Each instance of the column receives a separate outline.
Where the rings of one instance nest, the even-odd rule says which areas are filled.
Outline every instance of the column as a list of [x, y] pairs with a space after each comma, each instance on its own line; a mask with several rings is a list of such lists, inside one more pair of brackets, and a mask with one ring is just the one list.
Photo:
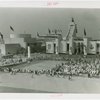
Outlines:
[[6, 55], [6, 51], [5, 44], [0, 44], [0, 48], [1, 52], [2, 55]]
[[88, 38], [84, 37], [84, 55], [87, 55], [88, 51]]
[[59, 54], [59, 41], [57, 37], [56, 42], [56, 54]]
[[28, 58], [30, 58], [31, 57], [30, 46], [28, 46]]
[[99, 55], [100, 53], [100, 42], [99, 44]]
[[69, 40], [69, 54], [72, 55], [73, 53], [73, 38], [72, 36]]

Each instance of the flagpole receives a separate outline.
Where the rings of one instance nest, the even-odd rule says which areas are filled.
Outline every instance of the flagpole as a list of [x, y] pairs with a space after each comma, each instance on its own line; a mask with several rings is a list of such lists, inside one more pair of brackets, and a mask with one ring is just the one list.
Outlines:
[[86, 36], [86, 31], [84, 27], [84, 39]]
[[11, 33], [10, 34], [10, 38], [14, 38], [15, 36], [15, 31], [13, 27], [11, 25], [10, 27]]
[[86, 37], [86, 31], [84, 27], [84, 40], [83, 38], [84, 42], [84, 54], [86, 57], [87, 53], [87, 44], [88, 46], [87, 41], [88, 41]]

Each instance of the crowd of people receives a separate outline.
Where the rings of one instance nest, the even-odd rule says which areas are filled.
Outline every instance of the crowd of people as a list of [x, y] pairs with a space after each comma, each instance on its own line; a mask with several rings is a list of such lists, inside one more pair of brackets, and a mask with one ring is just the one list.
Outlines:
[[60, 77], [58, 78], [62, 77], [64, 78], [68, 77], [68, 79], [70, 79], [74, 76], [78, 76], [85, 77], [83, 76], [90, 78], [94, 77], [99, 78], [100, 74], [100, 58], [93, 58], [82, 57], [78, 58], [67, 58], [65, 62], [60, 64], [55, 64], [57, 65], [53, 68], [49, 69], [35, 70], [34, 68], [34, 70], [26, 68], [27, 69], [23, 68], [24, 69], [16, 68], [11, 67], [13, 68], [6, 67], [4, 68], [0, 68], [0, 71], [7, 72], [11, 73], [11, 75], [16, 75], [18, 73], [30, 73], [32, 76], [33, 78], [36, 74], [37, 76], [42, 75], [44, 75], [54, 77]]
[[3, 59], [5, 58], [1, 59], [0, 60], [0, 65], [1, 67], [4, 66], [14, 65], [19, 64], [27, 61], [26, 60], [25, 58], [17, 57], [19, 58], [15, 58]]

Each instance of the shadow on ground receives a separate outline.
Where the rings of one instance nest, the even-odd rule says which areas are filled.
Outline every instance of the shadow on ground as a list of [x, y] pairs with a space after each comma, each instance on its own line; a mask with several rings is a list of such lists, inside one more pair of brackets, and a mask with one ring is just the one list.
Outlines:
[[0, 86], [0, 93], [54, 93], [52, 92], [45, 91], [33, 90], [29, 89], [19, 88], [8, 87]]

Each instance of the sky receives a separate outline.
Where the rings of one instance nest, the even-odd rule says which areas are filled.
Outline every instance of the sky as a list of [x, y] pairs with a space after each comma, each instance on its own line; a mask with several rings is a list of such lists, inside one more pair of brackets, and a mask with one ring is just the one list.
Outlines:
[[7, 8], [0, 8], [0, 31], [4, 36], [5, 37], [9, 37], [9, 35], [11, 32], [10, 26], [12, 26], [14, 30], [14, 34], [32, 34], [33, 37], [36, 37], [37, 31], [40, 35], [44, 35], [48, 33], [48, 28], [52, 30], [55, 29], [60, 29], [62, 30], [62, 34], [63, 36], [67, 36], [68, 31], [68, 27], [72, 17], [74, 18], [76, 25], [77, 23], [78, 31], [77, 36], [83, 36], [84, 34], [84, 27], [86, 30], [88, 38], [89, 37], [91, 37], [95, 39], [100, 39], [100, 9], [86, 9], [79, 8], [75, 9], [61, 8], [9, 8], [5, 7]]

